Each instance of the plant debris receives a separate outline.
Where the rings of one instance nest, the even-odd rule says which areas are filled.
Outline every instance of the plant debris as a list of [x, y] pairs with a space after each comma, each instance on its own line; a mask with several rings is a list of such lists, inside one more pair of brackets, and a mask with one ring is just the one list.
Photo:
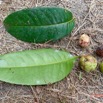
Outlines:
[[[44, 48], [54, 48], [58, 49], [65, 50], [75, 55], [89, 54], [88, 49], [89, 48], [84, 48], [86, 49], [81, 51], [81, 47], [78, 44], [78, 39], [81, 34], [82, 30], [86, 31], [82, 33], [88, 34], [91, 39], [91, 43], [89, 46], [90, 51], [95, 55], [94, 52], [98, 46], [99, 45], [103, 43], [103, 0], [11, 0], [13, 1], [9, 4], [1, 2], [0, 7], [0, 20], [3, 21], [6, 16], [11, 13], [25, 8], [28, 8], [40, 6], [57, 6], [62, 7], [68, 9], [72, 11], [75, 18], [76, 18], [75, 21], [76, 23], [74, 31], [71, 33], [71, 37], [67, 37], [62, 39], [55, 42], [51, 42], [49, 41], [43, 44], [33, 44], [25, 43], [16, 39], [12, 37], [7, 33], [2, 25], [1, 24], [2, 28], [0, 28], [0, 54], [3, 54], [11, 52], [18, 51], [33, 49]], [[30, 86], [28, 86], [12, 85], [7, 83], [1, 82], [0, 85], [0, 103], [103, 103], [103, 97], [98, 97], [98, 95], [102, 95], [103, 93], [103, 75], [100, 71], [98, 67], [95, 72], [93, 72], [87, 73], [83, 71], [78, 67], [78, 63], [77, 62], [74, 68], [70, 74], [63, 81], [53, 84], [49, 84], [46, 86], [32, 86], [32, 90]], [[97, 56], [96, 57], [98, 61], [98, 62], [103, 60], [103, 59]], [[79, 79], [79, 75], [81, 71], [82, 77], [82, 79]]]

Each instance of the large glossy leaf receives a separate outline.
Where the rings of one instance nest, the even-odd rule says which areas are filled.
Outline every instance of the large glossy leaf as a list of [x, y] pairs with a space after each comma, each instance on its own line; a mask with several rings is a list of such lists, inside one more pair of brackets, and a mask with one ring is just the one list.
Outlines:
[[62, 51], [60, 51], [52, 49], [40, 49], [38, 50], [30, 50], [19, 52], [12, 53], [3, 55], [0, 56], [0, 80], [3, 81], [16, 84], [29, 85], [42, 85], [50, 83], [53, 83], [61, 80], [69, 74], [73, 67], [74, 61], [75, 61], [77, 57], [74, 57], [70, 54], [66, 52]]
[[19, 11], [13, 13], [8, 16], [4, 21], [4, 25], [7, 31], [12, 35], [18, 39], [28, 42], [32, 42], [41, 43], [51, 40], [57, 40], [71, 33], [72, 30], [74, 26], [74, 20], [71, 12], [65, 9], [57, 7], [38, 7], [36, 8], [26, 9]]

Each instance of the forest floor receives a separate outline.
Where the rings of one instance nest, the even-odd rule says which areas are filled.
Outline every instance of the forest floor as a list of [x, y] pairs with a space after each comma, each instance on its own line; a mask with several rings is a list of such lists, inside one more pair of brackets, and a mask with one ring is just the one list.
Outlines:
[[[74, 55], [90, 54], [97, 58], [98, 62], [102, 62], [103, 58], [96, 56], [95, 52], [96, 48], [102, 44], [103, 44], [103, 0], [0, 0], [1, 1], [2, 1], [0, 5], [0, 54], [3, 54], [15, 51], [20, 51], [29, 49], [48, 48], [64, 49]], [[103, 103], [103, 75], [100, 71], [98, 66], [97, 70], [93, 72], [87, 73], [79, 68], [78, 61], [77, 62], [74, 68], [70, 74], [64, 79], [62, 81], [44, 86], [24, 86], [11, 84], [3, 82], [0, 82], [0, 103]], [[50, 42], [42, 44], [34, 44], [26, 43], [16, 39], [13, 37], [8, 33], [6, 31], [2, 23], [6, 16], [11, 13], [18, 10], [25, 8], [37, 7], [38, 6], [56, 6], [66, 8], [71, 11], [76, 19], [76, 24], [74, 29], [70, 36], [68, 36], [62, 39], [55, 42]], [[84, 49], [82, 48], [78, 45], [78, 40], [80, 36], [83, 32], [89, 35], [91, 39], [91, 43], [89, 47]]]

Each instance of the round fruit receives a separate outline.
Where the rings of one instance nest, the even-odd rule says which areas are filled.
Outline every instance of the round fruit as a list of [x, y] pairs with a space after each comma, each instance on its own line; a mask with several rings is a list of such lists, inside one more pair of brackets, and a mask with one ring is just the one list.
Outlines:
[[87, 72], [94, 71], [96, 69], [97, 65], [97, 61], [93, 56], [89, 55], [84, 55], [86, 56], [81, 56], [80, 61], [80, 65], [81, 69], [85, 70]]
[[101, 46], [97, 48], [96, 53], [98, 56], [103, 57], [103, 45], [101, 45]]
[[103, 74], [103, 60], [101, 64], [100, 62], [100, 69]]
[[85, 47], [89, 46], [90, 42], [90, 37], [86, 34], [82, 34], [79, 39], [79, 44], [81, 47]]

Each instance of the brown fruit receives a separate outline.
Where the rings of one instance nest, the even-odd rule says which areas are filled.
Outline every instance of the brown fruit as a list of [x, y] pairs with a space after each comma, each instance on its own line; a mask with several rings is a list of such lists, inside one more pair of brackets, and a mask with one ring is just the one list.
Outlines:
[[90, 42], [90, 37], [86, 34], [82, 34], [79, 39], [79, 44], [81, 47], [85, 47], [89, 46]]
[[101, 57], [103, 57], [103, 45], [102, 45], [96, 49], [96, 54]]

